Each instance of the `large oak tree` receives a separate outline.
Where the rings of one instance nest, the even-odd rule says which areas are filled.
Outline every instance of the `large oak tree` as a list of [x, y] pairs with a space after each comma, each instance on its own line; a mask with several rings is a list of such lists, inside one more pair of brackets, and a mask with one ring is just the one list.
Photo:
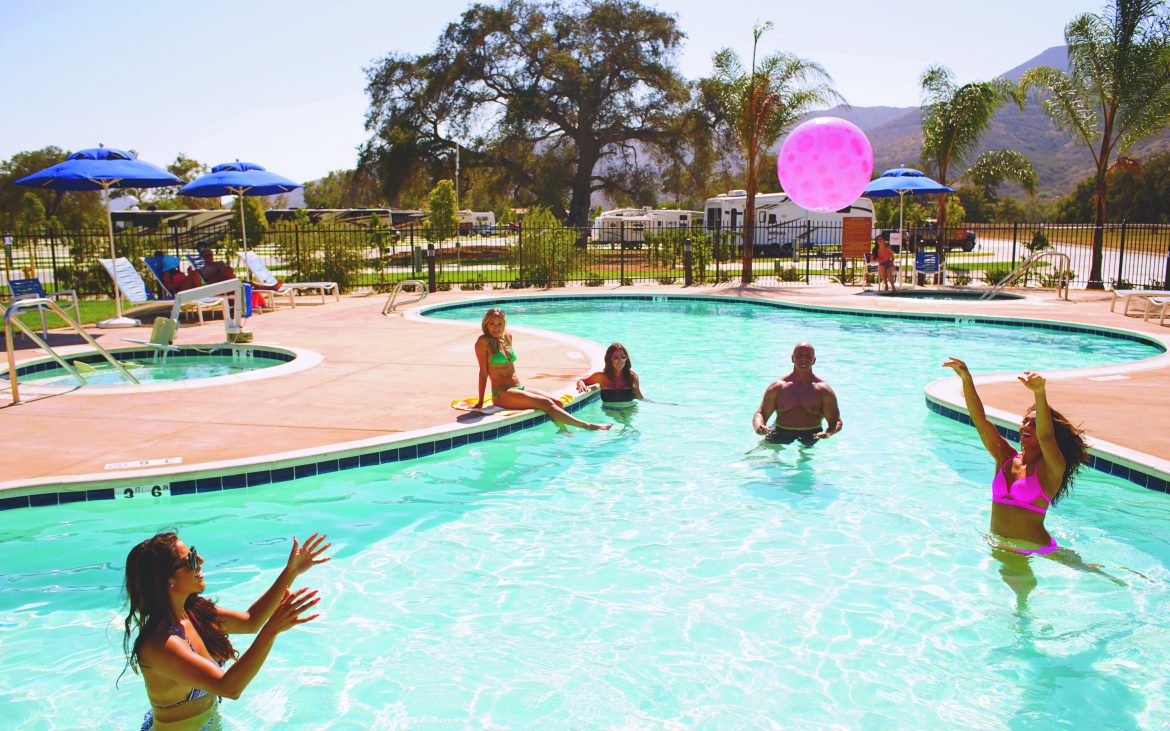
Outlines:
[[592, 193], [606, 190], [621, 191], [640, 178], [640, 148], [669, 145], [688, 91], [673, 62], [682, 37], [675, 18], [631, 0], [584, 0], [568, 3], [511, 0], [499, 6], [474, 4], [442, 33], [431, 52], [418, 56], [391, 54], [367, 70], [370, 105], [365, 126], [371, 135], [362, 152], [362, 165], [375, 170], [391, 200], [421, 167], [432, 166], [460, 145], [463, 166], [487, 166], [504, 170], [517, 192], [567, 218], [571, 225], [585, 225]]

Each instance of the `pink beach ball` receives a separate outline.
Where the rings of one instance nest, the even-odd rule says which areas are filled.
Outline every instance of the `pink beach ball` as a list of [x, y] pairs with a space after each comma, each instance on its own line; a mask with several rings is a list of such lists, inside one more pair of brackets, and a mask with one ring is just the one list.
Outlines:
[[798, 205], [808, 210], [822, 212], [836, 211], [846, 207], [860, 196], [871, 179], [873, 167], [873, 151], [869, 140], [859, 128], [846, 120], [834, 117], [820, 117], [802, 123], [787, 136], [779, 152], [777, 166], [779, 181], [784, 191]]

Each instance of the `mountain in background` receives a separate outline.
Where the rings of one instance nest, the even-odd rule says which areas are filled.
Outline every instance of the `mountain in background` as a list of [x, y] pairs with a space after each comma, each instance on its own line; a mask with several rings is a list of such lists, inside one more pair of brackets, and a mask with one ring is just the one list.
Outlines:
[[[1030, 98], [1023, 111], [1013, 106], [1001, 109], [993, 118], [990, 129], [981, 138], [979, 146], [972, 158], [963, 162], [968, 167], [978, 155], [991, 150], [1010, 149], [1028, 158], [1036, 169], [1038, 178], [1037, 193], [1039, 197], [1050, 199], [1069, 194], [1082, 181], [1096, 173], [1092, 158], [1084, 145], [1056, 127], [1043, 111], [1038, 101]], [[921, 113], [917, 107], [839, 107], [808, 115], [812, 117], [835, 116], [851, 121], [864, 131], [873, 146], [875, 173], [903, 165], [918, 167], [921, 148]], [[1016, 83], [1025, 71], [1040, 66], [1067, 68], [1067, 50], [1064, 45], [1048, 49], [1000, 76]], [[1135, 144], [1126, 154], [1139, 160], [1170, 149], [1170, 130]], [[952, 176], [965, 168], [952, 166]]]

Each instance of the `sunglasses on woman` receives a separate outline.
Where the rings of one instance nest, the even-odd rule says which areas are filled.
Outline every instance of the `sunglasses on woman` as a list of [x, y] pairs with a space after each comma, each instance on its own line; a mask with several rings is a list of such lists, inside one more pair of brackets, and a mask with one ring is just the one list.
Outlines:
[[175, 567], [175, 571], [185, 567], [193, 571], [194, 571], [199, 567], [199, 558], [196, 550], [193, 546], [189, 548], [189, 552]]

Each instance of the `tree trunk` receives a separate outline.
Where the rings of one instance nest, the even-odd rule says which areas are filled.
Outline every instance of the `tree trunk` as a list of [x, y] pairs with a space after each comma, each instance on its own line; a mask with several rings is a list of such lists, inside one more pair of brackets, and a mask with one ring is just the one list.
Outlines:
[[583, 145], [578, 141], [578, 155], [577, 166], [573, 181], [569, 207], [566, 222], [569, 226], [583, 228], [587, 225], [590, 207], [592, 188], [592, 174], [599, 157], [594, 145]]
[[1103, 228], [1106, 216], [1107, 177], [1108, 165], [1108, 152], [1111, 146], [1111, 119], [1106, 122], [1102, 135], [1101, 144], [1098, 155], [1098, 167], [1095, 185], [1094, 226], [1093, 245], [1089, 278], [1085, 289], [1092, 290], [1104, 290], [1104, 283], [1102, 278], [1103, 252]]
[[743, 285], [751, 284], [753, 280], [752, 263], [754, 251], [754, 224], [756, 216], [755, 210], [756, 206], [755, 200], [757, 187], [756, 177], [757, 160], [753, 150], [749, 153], [748, 166], [748, 175], [743, 224], [743, 244], [741, 280]]

